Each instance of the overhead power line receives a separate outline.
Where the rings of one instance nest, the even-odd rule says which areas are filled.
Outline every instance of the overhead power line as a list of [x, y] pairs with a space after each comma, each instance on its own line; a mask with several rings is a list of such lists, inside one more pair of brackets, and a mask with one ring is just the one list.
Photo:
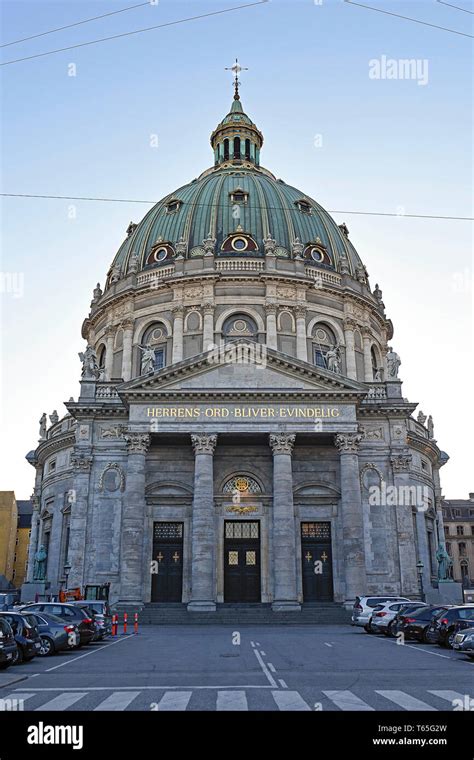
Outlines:
[[66, 51], [96, 44], [103, 42], [143, 33], [149, 31], [181, 24], [192, 21], [256, 6], [267, 3], [270, 0], [258, 0], [255, 2], [249, 3], [229, 8], [198, 15], [156, 25], [140, 29], [122, 33], [77, 44], [58, 49], [10, 60], [0, 64], [0, 66], [6, 66], [25, 61], [47, 56]]
[[474, 15], [474, 12], [470, 10], [460, 7], [444, 1], [445, 0], [437, 0], [438, 3], [442, 4], [461, 11]]
[[348, 4], [371, 10], [377, 12], [394, 17], [406, 20], [440, 30], [443, 30], [458, 35], [471, 38], [474, 38], [474, 35], [469, 34], [434, 24], [410, 17], [388, 11], [356, 2], [353, 0], [343, 0]]
[[94, 21], [118, 14], [147, 5], [151, 5], [150, 0], [147, 0], [141, 3], [97, 16], [86, 19], [46, 31], [13, 41], [1, 44], [0, 48], [2, 48], [10, 46], [41, 37]]
[[[155, 200], [132, 199], [78, 196], [49, 195], [29, 194], [7, 193], [0, 193], [0, 197], [28, 198], [41, 199], [70, 200], [93, 202], [130, 203], [154, 205], [160, 202]], [[328, 209], [327, 213], [392, 217], [400, 217], [428, 219], [474, 221], [474, 217], [442, 215], [401, 213], [372, 211], [348, 210], [334, 210]], [[268, 206], [252, 206], [256, 209], [264, 209], [297, 212], [296, 208], [277, 206], [278, 207]], [[181, 201], [182, 205], [192, 205], [198, 207], [217, 207], [219, 204], [192, 204], [185, 201]]]

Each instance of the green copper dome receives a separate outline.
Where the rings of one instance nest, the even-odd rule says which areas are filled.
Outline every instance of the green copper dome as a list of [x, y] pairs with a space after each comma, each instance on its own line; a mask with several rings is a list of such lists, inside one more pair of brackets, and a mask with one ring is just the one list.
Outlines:
[[124, 277], [131, 271], [137, 272], [165, 264], [152, 254], [162, 245], [167, 249], [167, 262], [176, 255], [188, 258], [204, 255], [203, 240], [212, 240], [215, 257], [235, 255], [237, 251], [230, 251], [225, 241], [237, 231], [245, 235], [251, 244], [242, 255], [264, 256], [264, 239], [273, 238], [277, 256], [293, 258], [298, 249], [319, 246], [324, 254], [323, 266], [329, 269], [349, 271], [354, 276], [362, 265], [359, 256], [349, 240], [346, 225], [339, 226], [319, 204], [305, 193], [275, 177], [271, 172], [259, 166], [259, 151], [263, 141], [263, 135], [244, 112], [237, 89], [232, 108], [210, 137], [214, 149], [215, 165], [198, 178], [174, 191], [160, 201], [149, 211], [138, 225], [131, 224], [127, 231], [128, 235], [115, 257], [110, 271], [117, 277]]

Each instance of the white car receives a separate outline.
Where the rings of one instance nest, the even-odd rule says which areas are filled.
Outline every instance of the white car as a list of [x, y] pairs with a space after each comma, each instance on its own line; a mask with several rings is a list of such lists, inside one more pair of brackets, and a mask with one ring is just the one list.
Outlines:
[[395, 602], [391, 601], [376, 606], [372, 611], [365, 629], [369, 633], [389, 633], [390, 624], [394, 621], [397, 615], [401, 610], [408, 611], [418, 609], [427, 605], [425, 603], [416, 601], [406, 602], [401, 601]]
[[367, 625], [374, 608], [378, 605], [388, 602], [409, 602], [410, 600], [404, 597], [399, 596], [381, 595], [374, 595], [370, 596], [357, 596], [354, 603], [353, 607], [351, 624], [357, 626], [365, 627]]

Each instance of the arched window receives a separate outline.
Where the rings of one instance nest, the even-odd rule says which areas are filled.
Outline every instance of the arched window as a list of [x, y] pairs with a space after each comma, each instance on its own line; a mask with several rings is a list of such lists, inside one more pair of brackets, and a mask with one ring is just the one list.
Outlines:
[[228, 317], [224, 323], [222, 330], [223, 336], [225, 340], [236, 340], [240, 338], [245, 338], [253, 340], [257, 340], [257, 326], [255, 322], [252, 318], [245, 314], [238, 313]]
[[247, 139], [245, 141], [245, 159], [250, 160], [251, 156], [250, 155], [250, 141], [251, 140]]
[[[145, 371], [139, 373], [144, 374], [151, 370], [156, 371], [163, 368], [166, 364], [166, 344], [168, 335], [167, 330], [164, 324], [160, 322], [156, 322], [149, 327], [145, 332], [141, 341], [140, 360], [140, 369]], [[152, 357], [145, 351], [153, 350], [153, 369], [151, 366], [151, 361]]]
[[235, 137], [234, 140], [234, 156], [233, 154], [234, 159], [240, 159], [241, 157], [241, 144], [240, 137]]
[[313, 360], [315, 365], [327, 369], [328, 367], [326, 356], [330, 349], [336, 346], [337, 342], [333, 332], [330, 328], [322, 324], [317, 324], [314, 329], [313, 334]]
[[230, 159], [229, 158], [229, 140], [226, 138], [224, 141], [224, 160]]

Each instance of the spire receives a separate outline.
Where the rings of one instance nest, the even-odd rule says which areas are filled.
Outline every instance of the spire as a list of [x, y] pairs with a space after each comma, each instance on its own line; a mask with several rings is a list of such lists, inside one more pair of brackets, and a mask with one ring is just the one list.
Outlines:
[[240, 101], [239, 86], [240, 86], [239, 73], [243, 70], [248, 70], [248, 67], [244, 67], [240, 66], [237, 57], [232, 67], [226, 67], [226, 70], [231, 70], [234, 74], [234, 101]]

